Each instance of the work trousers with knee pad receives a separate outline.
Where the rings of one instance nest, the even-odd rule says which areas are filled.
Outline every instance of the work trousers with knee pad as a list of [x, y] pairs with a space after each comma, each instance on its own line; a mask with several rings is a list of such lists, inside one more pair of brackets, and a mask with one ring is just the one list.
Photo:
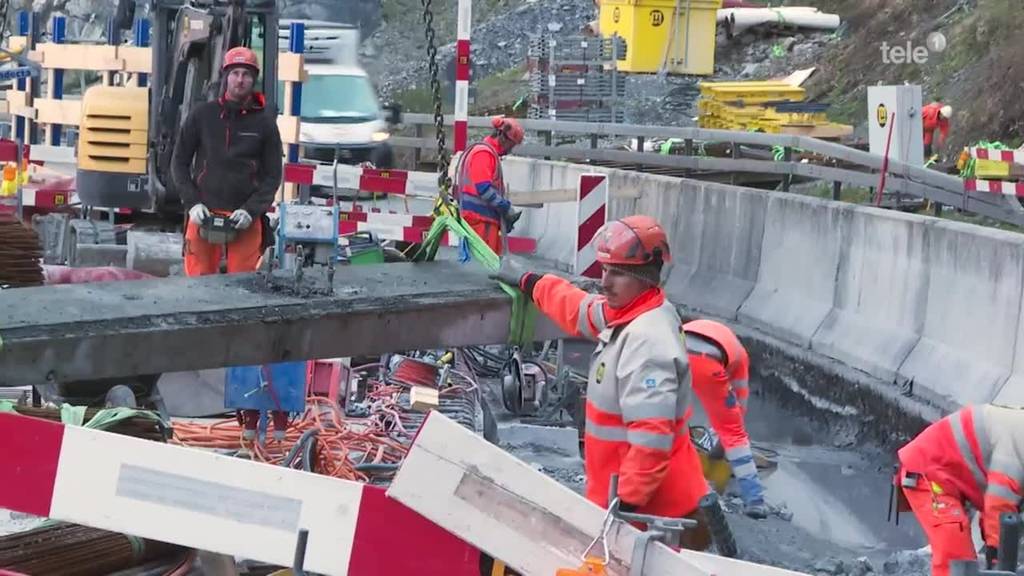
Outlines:
[[932, 576], [948, 576], [950, 572], [950, 562], [957, 560], [977, 560], [977, 555], [972, 538], [970, 519], [959, 495], [950, 493], [939, 484], [929, 480], [921, 475], [915, 487], [900, 486], [911, 509], [925, 533], [932, 551]]
[[693, 390], [704, 408], [712, 428], [719, 437], [740, 489], [745, 504], [760, 504], [764, 502], [764, 488], [759, 478], [749, 438], [744, 425], [744, 410], [737, 399], [725, 369], [720, 361], [712, 357], [699, 354], [689, 354]]

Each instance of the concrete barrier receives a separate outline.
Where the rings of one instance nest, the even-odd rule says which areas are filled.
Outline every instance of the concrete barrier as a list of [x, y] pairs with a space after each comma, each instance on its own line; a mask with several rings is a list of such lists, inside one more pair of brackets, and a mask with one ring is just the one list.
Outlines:
[[683, 279], [678, 292], [679, 301], [694, 309], [705, 311], [724, 318], [735, 319], [739, 309], [751, 293], [757, 280], [760, 263], [768, 193], [712, 183], [702, 184], [697, 204], [688, 218], [699, 235], [695, 272]]
[[[701, 233], [705, 221], [701, 216], [699, 209], [702, 184], [697, 182], [664, 177], [649, 177], [635, 182], [624, 183], [626, 194], [612, 201], [611, 218], [619, 218], [633, 214], [645, 214], [656, 218], [665, 230], [669, 241], [672, 259], [662, 272], [662, 277], [667, 294], [670, 300], [681, 304], [683, 296], [679, 289], [694, 271], [699, 257]], [[613, 179], [613, 188], [620, 183]]]
[[[927, 304], [921, 338], [899, 370], [899, 374], [932, 391], [959, 404], [993, 401], [1013, 370], [1020, 316], [1024, 273], [1024, 235], [953, 222], [936, 222], [927, 232]], [[1005, 395], [1016, 392], [1004, 390]]]
[[887, 382], [893, 381], [901, 365], [919, 339], [925, 317], [928, 287], [926, 230], [935, 220], [893, 211], [853, 206], [849, 230], [842, 242], [834, 307], [812, 339], [812, 349], [862, 370]]
[[849, 226], [851, 210], [849, 205], [787, 194], [773, 194], [768, 200], [757, 282], [749, 297], [739, 310], [738, 318], [741, 322], [807, 348], [813, 335], [833, 307], [841, 242]]
[[[725, 319], [733, 319], [771, 337], [812, 350], [886, 382], [913, 380], [915, 395], [937, 401], [937, 406], [995, 401], [1024, 405], [1024, 235], [970, 225], [798, 196], [630, 172], [535, 160], [509, 159], [513, 189], [562, 189], [575, 187], [580, 172], [608, 172], [611, 189], [610, 217], [647, 212], [665, 225], [673, 249], [673, 264], [667, 272], [666, 290], [672, 300], [698, 312]], [[524, 232], [538, 239], [539, 255], [569, 269], [574, 254], [575, 206], [570, 201], [528, 211]]]

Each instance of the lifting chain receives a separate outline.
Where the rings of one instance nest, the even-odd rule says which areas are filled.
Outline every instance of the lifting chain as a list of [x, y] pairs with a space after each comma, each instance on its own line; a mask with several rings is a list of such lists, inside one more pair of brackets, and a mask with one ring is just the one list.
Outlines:
[[439, 78], [439, 68], [437, 62], [436, 36], [433, 25], [432, 0], [421, 0], [423, 11], [422, 19], [425, 25], [425, 35], [427, 43], [428, 67], [434, 110], [434, 121], [436, 133], [438, 166], [439, 203], [448, 204], [450, 200], [451, 179], [448, 174], [450, 161], [450, 157], [446, 147], [446, 137], [444, 129], [444, 118], [442, 107], [441, 88]]

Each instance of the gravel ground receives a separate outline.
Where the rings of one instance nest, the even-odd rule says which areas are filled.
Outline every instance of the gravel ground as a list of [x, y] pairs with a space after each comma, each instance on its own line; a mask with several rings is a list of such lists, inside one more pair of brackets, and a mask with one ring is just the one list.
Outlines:
[[[844, 442], [840, 436], [818, 428], [800, 415], [787, 413], [756, 395], [751, 401], [751, 420], [748, 427], [756, 448], [767, 454], [774, 454], [780, 466], [764, 480], [772, 515], [766, 520], [751, 520], [740, 513], [741, 501], [730, 491], [725, 500], [726, 513], [745, 560], [812, 574], [860, 576], [873, 573], [927, 576], [929, 558], [922, 533], [911, 515], [904, 515], [898, 527], [886, 521], [888, 463], [884, 455], [868, 447], [840, 449], [833, 446]], [[503, 410], [496, 395], [490, 399], [498, 420], [501, 447], [580, 494], [584, 486], [583, 463], [578, 454], [575, 428], [544, 428], [518, 424]], [[703, 413], [697, 413], [694, 423], [706, 423]]]

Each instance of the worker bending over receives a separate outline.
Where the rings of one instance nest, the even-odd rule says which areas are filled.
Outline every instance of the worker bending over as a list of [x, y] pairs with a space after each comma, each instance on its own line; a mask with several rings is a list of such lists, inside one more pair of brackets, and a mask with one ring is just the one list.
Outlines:
[[989, 566], [994, 568], [1000, 535], [1000, 515], [1005, 512], [1017, 513], [1020, 507], [1024, 482], [1024, 409], [989, 405], [966, 407], [932, 424], [898, 451], [900, 467], [895, 479], [910, 508], [924, 530], [932, 550], [932, 576], [947, 576], [950, 572], [950, 562], [956, 560], [977, 560], [966, 503], [980, 511], [981, 529]]
[[944, 146], [950, 129], [950, 121], [952, 114], [952, 107], [948, 105], [944, 105], [938, 102], [933, 102], [923, 107], [922, 111], [923, 133], [925, 149], [925, 159], [930, 158], [933, 154], [933, 149], [932, 144], [935, 130], [939, 130], [940, 134], [938, 143], [940, 148]]
[[[232, 273], [256, 270], [261, 255], [262, 231], [261, 217], [270, 209], [282, 178], [282, 144], [276, 121], [276, 110], [266, 110], [264, 95], [253, 90], [259, 71], [259, 62], [254, 52], [246, 47], [235, 47], [225, 54], [221, 72], [226, 76], [225, 91], [220, 99], [197, 105], [189, 114], [181, 130], [173, 155], [173, 176], [188, 215], [184, 247], [185, 272], [189, 277], [219, 272], [223, 246], [227, 253], [227, 272]], [[228, 216], [234, 229], [234, 238], [225, 243], [207, 240], [208, 233], [201, 229], [211, 215]]]
[[744, 512], [747, 516], [760, 519], [767, 518], [768, 510], [764, 500], [764, 490], [758, 475], [744, 421], [749, 393], [749, 355], [733, 331], [723, 324], [711, 320], [699, 319], [684, 324], [685, 339], [692, 378], [693, 389], [704, 408], [712, 427], [718, 436], [738, 484], [744, 504]]
[[690, 372], [680, 317], [659, 286], [661, 267], [671, 259], [665, 232], [653, 218], [638, 215], [607, 223], [593, 239], [598, 261], [602, 264], [602, 295], [590, 294], [555, 275], [531, 273], [507, 256], [495, 277], [508, 284], [517, 286], [548, 316], [568, 334], [598, 341], [595, 359], [590, 367], [586, 397], [585, 448], [586, 498], [603, 507], [608, 507], [610, 477], [618, 473], [618, 496], [622, 510], [675, 518], [696, 517], [700, 499], [710, 492], [698, 455], [689, 438], [687, 421], [691, 415], [690, 394]]
[[472, 145], [463, 153], [456, 173], [455, 186], [459, 192], [461, 215], [466, 222], [496, 254], [501, 254], [501, 236], [504, 224], [504, 233], [510, 232], [522, 213], [513, 207], [507, 197], [506, 185], [502, 175], [501, 158], [510, 152], [524, 140], [524, 131], [520, 123], [513, 118], [498, 116], [492, 119], [493, 132], [482, 141]]

